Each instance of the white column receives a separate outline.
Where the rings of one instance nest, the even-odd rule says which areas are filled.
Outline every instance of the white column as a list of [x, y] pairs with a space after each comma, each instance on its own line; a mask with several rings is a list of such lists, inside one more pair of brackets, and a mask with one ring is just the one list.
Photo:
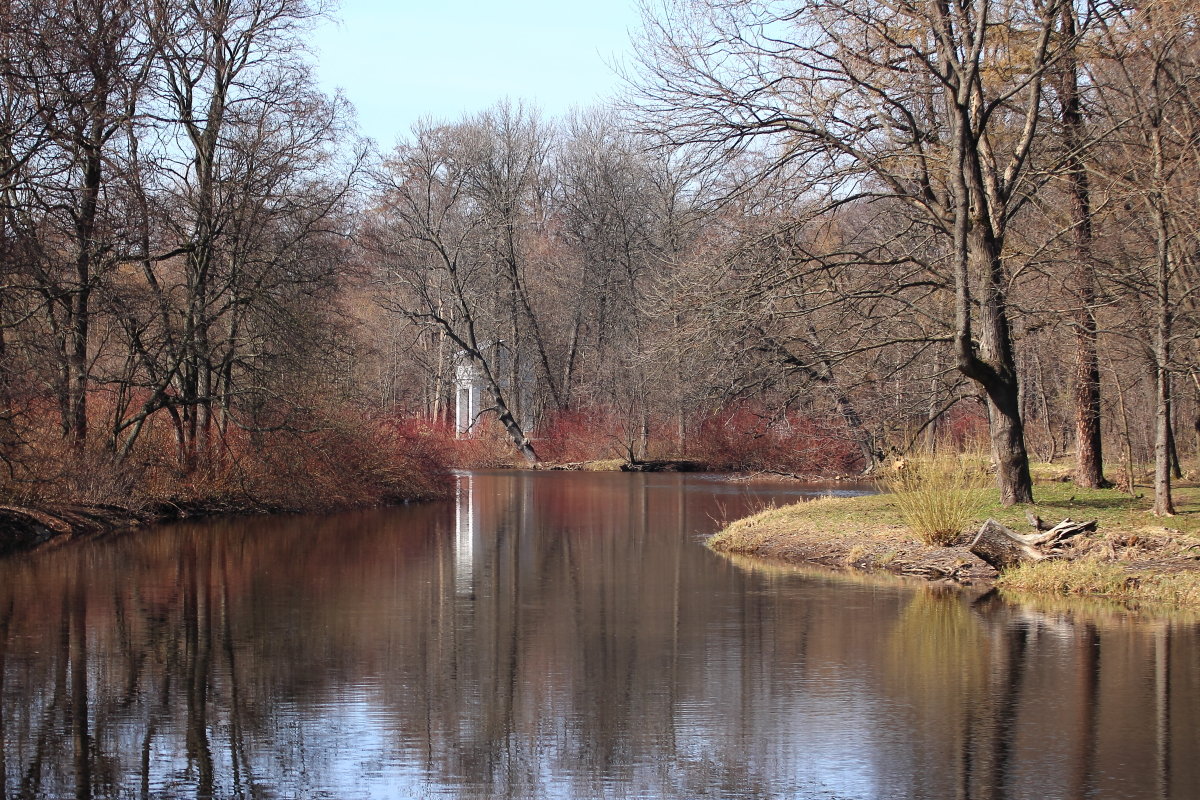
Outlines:
[[470, 411], [470, 389], [460, 384], [456, 391], [456, 434], [460, 436], [468, 432], [471, 418]]
[[469, 403], [470, 415], [468, 421], [468, 430], [472, 429], [481, 411], [481, 387], [473, 381], [469, 389]]

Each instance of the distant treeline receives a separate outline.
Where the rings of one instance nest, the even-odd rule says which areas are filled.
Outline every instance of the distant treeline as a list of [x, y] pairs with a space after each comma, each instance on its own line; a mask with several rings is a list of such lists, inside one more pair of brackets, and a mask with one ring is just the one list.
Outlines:
[[[514, 101], [452, 121], [423, 122], [383, 156], [357, 144], [343, 104], [316, 91], [300, 37], [318, 10], [293, 0], [21, 2], [7, 4], [0, 20], [0, 168], [1, 208], [0, 401], [9, 493], [55, 484], [65, 494], [113, 492], [83, 477], [194, 483], [197, 490], [295, 482], [286, 464], [377, 476], [407, 447], [427, 461], [502, 458], [484, 443], [450, 451], [458, 369], [469, 365], [484, 384], [481, 438], [506, 441], [525, 461], [697, 457], [719, 466], [809, 473], [861, 471], [916, 445], [989, 437], [1004, 499], [1031, 500], [1028, 461], [1074, 455], [1080, 484], [1132, 483], [1154, 466], [1158, 512], [1170, 512], [1170, 479], [1198, 446], [1200, 382], [1195, 344], [1200, 170], [1200, 21], [1189, 3], [1000, 2], [678, 2], [646, 20], [620, 103], [553, 121]], [[346, 466], [365, 451], [387, 453], [381, 464]]]

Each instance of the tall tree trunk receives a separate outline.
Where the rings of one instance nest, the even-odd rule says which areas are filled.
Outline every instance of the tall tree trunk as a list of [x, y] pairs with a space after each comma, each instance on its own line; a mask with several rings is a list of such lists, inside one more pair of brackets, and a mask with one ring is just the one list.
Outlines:
[[1079, 313], [1076, 320], [1075, 336], [1076, 342], [1074, 380], [1075, 430], [1076, 446], [1076, 466], [1074, 481], [1079, 486], [1089, 488], [1100, 488], [1109, 485], [1103, 474], [1103, 457], [1102, 452], [1100, 374], [1097, 346], [1097, 330], [1094, 316], [1090, 309]]
[[1166, 267], [1160, 263], [1154, 339], [1155, 425], [1154, 514], [1166, 517], [1175, 514], [1172, 497], [1170, 448], [1171, 428], [1171, 384], [1169, 368], [1171, 316], [1168, 303]]
[[1183, 472], [1174, 431], [1176, 423], [1175, 414], [1175, 404], [1173, 398], [1169, 405], [1168, 417], [1169, 421], [1168, 432], [1168, 441], [1170, 465], [1171, 473], [1174, 479], [1179, 480], [1183, 478]]
[[[1073, 47], [1065, 56], [1059, 90], [1062, 113], [1064, 145], [1068, 153], [1066, 168], [1067, 195], [1069, 199], [1074, 267], [1072, 277], [1077, 308], [1074, 321], [1075, 361], [1073, 376], [1076, 452], [1075, 483], [1081, 487], [1099, 488], [1108, 484], [1103, 475], [1101, 424], [1100, 372], [1097, 351], [1097, 325], [1095, 317], [1096, 282], [1092, 256], [1093, 233], [1088, 176], [1082, 155], [1084, 145], [1083, 120], [1079, 89], [1078, 64]], [[1062, 36], [1069, 40], [1077, 36], [1074, 3], [1064, 3], [1062, 9]]]
[[1164, 184], [1165, 161], [1161, 131], [1155, 126], [1151, 131], [1150, 138], [1155, 187], [1149, 198], [1149, 207], [1155, 223], [1156, 239], [1153, 310], [1154, 319], [1153, 350], [1155, 385], [1155, 454], [1154, 487], [1155, 497], [1153, 511], [1157, 516], [1175, 515], [1172, 496], [1170, 460], [1171, 412], [1171, 384], [1170, 377], [1172, 314], [1170, 290], [1171, 262], [1170, 222], [1161, 189]]
[[[1032, 486], [1020, 409], [1020, 393], [1004, 293], [1006, 278], [1001, 260], [1002, 243], [989, 210], [990, 200], [978, 135], [973, 129], [976, 75], [972, 71], [961, 75], [949, 109], [953, 131], [952, 196], [952, 251], [955, 292], [954, 349], [959, 372], [981, 385], [988, 399], [989, 430], [1001, 502], [1005, 505], [1033, 502]], [[979, 307], [979, 340], [976, 344], [971, 286], [974, 272], [981, 284]]]
[[95, 242], [102, 175], [102, 154], [100, 149], [103, 141], [108, 89], [101, 83], [96, 88], [97, 102], [87, 134], [87, 141], [78, 143], [83, 151], [83, 167], [75, 229], [77, 253], [74, 268], [74, 287], [70, 303], [70, 317], [67, 334], [67, 404], [69, 437], [76, 451], [83, 451], [88, 431], [87, 397], [89, 380], [90, 303], [93, 279]]

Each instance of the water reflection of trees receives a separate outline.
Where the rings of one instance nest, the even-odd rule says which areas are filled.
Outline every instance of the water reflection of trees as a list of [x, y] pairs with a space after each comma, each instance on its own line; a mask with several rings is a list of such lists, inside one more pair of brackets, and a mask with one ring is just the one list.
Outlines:
[[[824, 792], [849, 797], [1018, 797], [1044, 785], [1048, 796], [1081, 797], [1113, 787], [1150, 786], [1144, 796], [1185, 797], [1196, 787], [1197, 662], [1191, 630], [1118, 623], [1100, 627], [1062, 615], [1032, 615], [989, 600], [972, 605], [957, 594], [889, 588], [834, 589], [818, 580], [745, 574], [702, 550], [688, 533], [710, 526], [716, 502], [703, 492], [680, 492], [674, 477], [481, 476], [468, 487], [470, 514], [436, 506], [313, 519], [235, 521], [100, 542], [0, 564], [0, 777], [5, 797], [239, 797], [447, 793], [462, 797], [591, 797], [650, 796], [802, 797]], [[1119, 748], [1127, 775], [1112, 769]], [[726, 514], [744, 500], [723, 498]]]
[[[1194, 765], [1174, 771], [1168, 766], [1174, 752], [1196, 752], [1198, 740], [1194, 725], [1175, 725], [1161, 712], [1183, 706], [1195, 713], [1196, 663], [1172, 657], [1167, 644], [1179, 630], [1166, 623], [1138, 624], [1128, 617], [1112, 619], [1103, 627], [1088, 618], [1032, 612], [1000, 602], [993, 593], [967, 604], [960, 594], [929, 587], [915, 594], [892, 633], [892, 687], [920, 709], [919, 714], [935, 725], [941, 719], [949, 732], [958, 720], [954, 746], [958, 757], [947, 750], [931, 761], [956, 766], [955, 796], [964, 798], [1125, 796], [1132, 797], [1185, 797], [1195, 793], [1199, 776]], [[1183, 674], [1188, 685], [1185, 696], [1171, 696], [1170, 676]], [[1105, 658], [1105, 642], [1120, 649]], [[936, 796], [936, 791], [920, 791], [913, 796]]]

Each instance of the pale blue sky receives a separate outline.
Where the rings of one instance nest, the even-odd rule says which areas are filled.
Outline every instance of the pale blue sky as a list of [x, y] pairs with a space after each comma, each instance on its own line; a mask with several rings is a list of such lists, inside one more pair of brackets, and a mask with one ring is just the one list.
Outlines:
[[421, 117], [450, 121], [483, 109], [506, 97], [535, 103], [547, 117], [559, 116], [573, 106], [587, 107], [614, 95], [620, 83], [609, 65], [623, 59], [629, 51], [629, 33], [640, 25], [636, 0], [496, 0], [429, 0], [341, 0], [336, 22], [323, 24], [315, 31], [311, 42], [318, 64], [317, 76], [327, 92], [339, 86], [356, 108], [361, 131], [387, 149]]

